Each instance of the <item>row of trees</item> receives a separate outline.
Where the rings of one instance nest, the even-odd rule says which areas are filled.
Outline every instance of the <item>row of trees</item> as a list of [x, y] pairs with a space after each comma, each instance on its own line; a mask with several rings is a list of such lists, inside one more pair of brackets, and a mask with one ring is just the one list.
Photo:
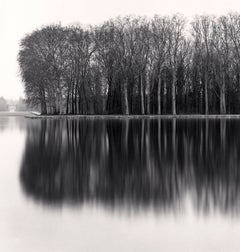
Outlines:
[[22, 40], [18, 60], [28, 102], [33, 105], [40, 105], [43, 114], [148, 114], [206, 113], [240, 113], [240, 13], [231, 13], [224, 16], [217, 17], [211, 16], [196, 16], [191, 23], [187, 23], [184, 17], [180, 15], [168, 16], [155, 16], [151, 19], [129, 16], [108, 21], [100, 25], [86, 28], [78, 26], [63, 27], [59, 25], [46, 26], [29, 34]]

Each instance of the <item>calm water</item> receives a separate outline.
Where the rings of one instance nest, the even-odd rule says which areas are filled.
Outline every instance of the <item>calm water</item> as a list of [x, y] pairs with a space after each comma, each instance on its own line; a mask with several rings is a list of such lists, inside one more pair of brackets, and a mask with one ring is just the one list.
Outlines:
[[107, 252], [120, 251], [239, 251], [240, 247], [240, 120], [209, 120], [100, 120], [33, 120], [20, 117], [7, 117], [1, 116], [0, 124], [0, 251], [48, 252], [57, 251], [102, 251]]

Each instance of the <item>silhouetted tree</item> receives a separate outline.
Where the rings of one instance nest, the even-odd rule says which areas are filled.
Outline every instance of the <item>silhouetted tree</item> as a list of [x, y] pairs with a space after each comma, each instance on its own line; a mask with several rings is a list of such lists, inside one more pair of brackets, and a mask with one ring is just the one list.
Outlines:
[[191, 23], [188, 32], [185, 19], [182, 15], [164, 16], [156, 16], [151, 19], [129, 16], [109, 20], [98, 26], [84, 28], [78, 25], [74, 26], [64, 27], [57, 25], [46, 26], [27, 35], [22, 41], [18, 59], [28, 104], [40, 105], [42, 114], [161, 114], [170, 113], [174, 115], [178, 113], [222, 113], [239, 113], [240, 105], [240, 44], [239, 25], [240, 15], [236, 13], [232, 13], [218, 17], [204, 15], [195, 17]]

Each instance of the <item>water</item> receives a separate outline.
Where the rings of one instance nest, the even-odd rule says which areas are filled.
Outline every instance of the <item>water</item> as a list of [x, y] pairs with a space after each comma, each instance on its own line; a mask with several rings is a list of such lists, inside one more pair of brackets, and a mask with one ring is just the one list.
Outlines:
[[148, 119], [122, 120], [118, 119], [106, 120], [99, 119], [79, 120], [34, 120], [17, 117], [1, 116], [0, 124], [0, 251], [61, 251], [198, 251], [239, 251], [240, 215], [240, 119], [165, 120]]

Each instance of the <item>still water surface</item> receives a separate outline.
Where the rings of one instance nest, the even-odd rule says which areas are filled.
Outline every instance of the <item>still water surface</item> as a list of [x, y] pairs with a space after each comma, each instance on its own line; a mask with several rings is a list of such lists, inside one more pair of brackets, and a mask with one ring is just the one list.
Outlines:
[[240, 251], [240, 120], [209, 119], [193, 120], [159, 120], [155, 119], [107, 120], [100, 119], [76, 120], [33, 120], [20, 117], [7, 117], [1, 116], [0, 124], [0, 251], [12, 252], [19, 251], [56, 252], [67, 251], [185, 251]]

